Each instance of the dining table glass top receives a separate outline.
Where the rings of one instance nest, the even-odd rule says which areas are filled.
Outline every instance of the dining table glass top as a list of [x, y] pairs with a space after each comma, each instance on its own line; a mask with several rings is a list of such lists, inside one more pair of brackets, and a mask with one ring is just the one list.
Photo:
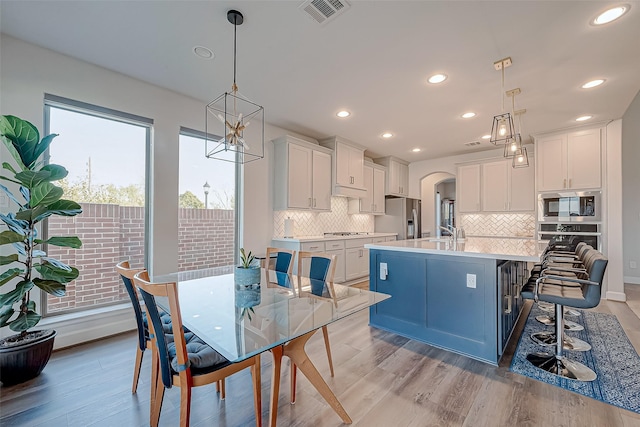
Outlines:
[[[268, 350], [378, 303], [390, 297], [386, 294], [278, 272], [262, 269], [260, 285], [235, 285], [233, 274], [207, 276], [206, 270], [177, 273], [152, 277], [153, 283], [178, 282], [180, 309], [183, 325], [230, 361], [237, 362]], [[157, 303], [163, 310], [170, 312], [167, 299], [157, 298]]]

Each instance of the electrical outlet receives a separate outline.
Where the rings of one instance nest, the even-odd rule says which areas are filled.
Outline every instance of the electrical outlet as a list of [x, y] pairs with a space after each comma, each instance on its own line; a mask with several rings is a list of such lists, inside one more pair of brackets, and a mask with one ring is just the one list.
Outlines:
[[637, 264], [636, 261], [630, 261], [630, 268], [633, 269], [637, 268]]
[[388, 272], [388, 270], [387, 263], [380, 263], [380, 280], [386, 280]]
[[476, 275], [474, 274], [467, 274], [466, 277], [466, 286], [469, 288], [476, 288]]

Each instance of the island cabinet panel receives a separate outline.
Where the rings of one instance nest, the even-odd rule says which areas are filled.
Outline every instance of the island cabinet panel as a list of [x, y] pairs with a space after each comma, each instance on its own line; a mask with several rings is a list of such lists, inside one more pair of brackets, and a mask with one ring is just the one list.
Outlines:
[[[372, 311], [380, 323], [381, 327], [393, 325], [408, 330], [421, 329], [425, 327], [427, 315], [426, 310], [426, 295], [427, 291], [424, 281], [426, 274], [426, 260], [422, 257], [400, 255], [386, 252], [370, 251], [376, 253], [370, 255], [370, 265], [375, 267], [377, 274], [376, 280], [370, 280], [370, 289], [391, 295], [391, 298], [372, 307]], [[390, 269], [385, 280], [380, 280], [380, 263], [386, 263]], [[370, 323], [374, 324], [372, 315]], [[371, 276], [375, 275], [372, 268]]]
[[[497, 260], [484, 258], [423, 254], [370, 249], [370, 290], [391, 294], [391, 298], [370, 308], [370, 325], [489, 363], [497, 365], [500, 355], [497, 332], [499, 308], [497, 278]], [[387, 264], [387, 274], [385, 279], [380, 273], [382, 262]]]

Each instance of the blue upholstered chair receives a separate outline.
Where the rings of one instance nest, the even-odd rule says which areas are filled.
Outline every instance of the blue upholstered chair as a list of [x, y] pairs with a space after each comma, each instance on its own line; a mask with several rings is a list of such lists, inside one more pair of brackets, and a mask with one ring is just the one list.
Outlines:
[[587, 278], [581, 278], [577, 275], [571, 276], [555, 274], [554, 268], [550, 267], [542, 271], [540, 277], [535, 280], [535, 284], [532, 289], [530, 282], [520, 294], [525, 298], [547, 302], [555, 305], [555, 334], [546, 333], [549, 342], [554, 341], [556, 349], [554, 353], [531, 353], [526, 357], [534, 366], [560, 376], [583, 381], [592, 381], [596, 379], [596, 373], [589, 368], [564, 356], [563, 351], [566, 345], [571, 345], [573, 350], [578, 350], [577, 343], [581, 346], [582, 350], [591, 348], [587, 343], [576, 339], [566, 342], [564, 338], [565, 327], [563, 318], [565, 306], [577, 308], [592, 308], [597, 306], [600, 302], [603, 279], [608, 261], [599, 251], [590, 248], [579, 258], [586, 268]]
[[[298, 255], [297, 275], [301, 277], [308, 277], [311, 281], [312, 287], [314, 282], [318, 283], [333, 282], [337, 260], [337, 256], [325, 253], [300, 251]], [[331, 376], [334, 377], [334, 371], [327, 327], [323, 325], [322, 329], [328, 360]], [[296, 381], [297, 368], [293, 363], [291, 366], [291, 403], [295, 403]]]
[[[152, 350], [157, 353], [159, 361], [159, 374], [151, 398], [150, 423], [153, 427], [158, 426], [165, 388], [180, 387], [180, 426], [185, 427], [189, 425], [192, 387], [215, 383], [250, 366], [253, 381], [254, 403], [256, 426], [261, 426], [261, 399], [260, 354], [238, 363], [232, 363], [206, 344], [193, 333], [184, 333], [178, 297], [177, 282], [161, 283], [150, 283], [148, 273], [144, 271], [134, 275], [134, 283], [141, 293], [146, 306], [148, 315], [151, 321], [150, 326], [154, 344]], [[162, 319], [156, 301], [156, 297], [164, 297], [168, 299], [172, 323], [172, 336], [165, 333]], [[156, 333], [160, 329], [163, 333]]]
[[[137, 293], [133, 285], [133, 276], [139, 272], [144, 271], [144, 269], [131, 269], [128, 261], [123, 261], [116, 265], [116, 270], [119, 274], [122, 280], [126, 290], [130, 298], [134, 311], [138, 335], [138, 346], [136, 352], [136, 358], [133, 378], [132, 393], [136, 393], [143, 359], [144, 351], [150, 347], [150, 336], [147, 317], [140, 304]], [[162, 315], [163, 327], [166, 332], [171, 333], [171, 317], [164, 313]]]

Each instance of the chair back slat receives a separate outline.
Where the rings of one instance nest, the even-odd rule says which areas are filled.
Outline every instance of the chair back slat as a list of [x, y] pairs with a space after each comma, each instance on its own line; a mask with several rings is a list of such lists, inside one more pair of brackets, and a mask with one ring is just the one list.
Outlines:
[[291, 250], [271, 247], [268, 247], [266, 253], [265, 268], [271, 269], [271, 258], [273, 254], [277, 254], [276, 255], [274, 266], [275, 271], [285, 273], [291, 274], [293, 270], [293, 264], [296, 252], [295, 250]]
[[171, 367], [171, 360], [168, 347], [169, 342], [162, 326], [163, 325], [158, 306], [156, 301], [156, 297], [166, 297], [168, 300], [172, 324], [173, 340], [175, 344], [176, 354], [178, 365], [185, 368], [180, 373], [182, 377], [188, 378], [187, 381], [191, 381], [191, 376], [189, 370], [185, 336], [179, 306], [177, 285], [175, 282], [161, 283], [152, 283], [149, 279], [148, 273], [145, 271], [134, 275], [134, 282], [141, 294], [147, 308], [147, 314], [151, 319], [153, 329], [154, 339], [157, 344], [162, 380], [165, 387], [170, 388], [173, 382], [173, 373]]
[[132, 282], [134, 275], [144, 270], [145, 269], [131, 269], [128, 261], [124, 261], [116, 264], [116, 270], [119, 274], [122, 280], [126, 290], [130, 298], [133, 308], [137, 325], [139, 345], [140, 350], [143, 351], [146, 349], [147, 333], [147, 328], [144, 324], [142, 310], [137, 293]]

